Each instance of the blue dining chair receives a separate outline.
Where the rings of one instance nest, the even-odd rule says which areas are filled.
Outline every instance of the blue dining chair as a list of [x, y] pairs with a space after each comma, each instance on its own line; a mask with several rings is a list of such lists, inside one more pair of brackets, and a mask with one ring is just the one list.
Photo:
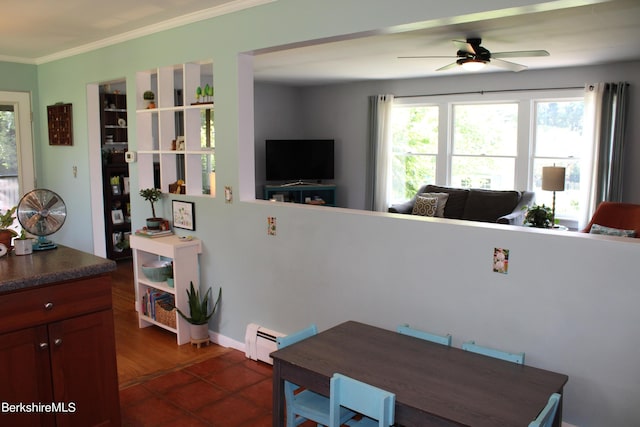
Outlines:
[[[309, 419], [321, 426], [329, 426], [330, 402], [328, 398], [309, 390], [303, 390], [297, 385], [286, 380], [284, 386], [286, 410], [286, 427], [296, 427]], [[312, 324], [304, 329], [286, 336], [277, 337], [276, 341], [278, 350], [298, 342], [317, 334], [317, 326]], [[355, 413], [346, 409], [339, 413], [339, 421], [345, 422], [353, 417]]]
[[443, 336], [420, 330], [411, 327], [407, 324], [397, 326], [397, 332], [406, 335], [412, 336], [421, 339], [440, 344], [450, 347], [452, 342], [452, 336], [449, 334]]
[[544, 409], [540, 413], [535, 420], [530, 423], [528, 427], [552, 427], [554, 419], [558, 408], [561, 395], [557, 393], [553, 393]]
[[511, 353], [504, 351], [482, 346], [478, 345], [473, 341], [470, 341], [463, 343], [462, 348], [464, 350], [508, 361], [518, 364], [524, 364], [525, 357], [525, 353]]
[[[331, 379], [330, 386], [330, 422], [329, 427], [340, 427], [343, 423], [353, 427], [388, 427], [394, 424], [395, 412], [395, 394], [389, 392], [341, 374], [335, 373]], [[364, 416], [358, 420], [353, 419], [344, 423], [339, 420], [340, 411], [344, 406]]]

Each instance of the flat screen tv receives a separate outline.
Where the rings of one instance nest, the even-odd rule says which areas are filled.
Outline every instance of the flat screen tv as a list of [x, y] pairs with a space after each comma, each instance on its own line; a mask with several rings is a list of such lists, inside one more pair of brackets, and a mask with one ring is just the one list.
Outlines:
[[329, 180], [334, 178], [334, 140], [324, 139], [296, 139], [284, 140], [268, 139], [265, 146], [266, 168], [266, 181], [284, 181], [288, 182], [303, 181], [314, 181]]

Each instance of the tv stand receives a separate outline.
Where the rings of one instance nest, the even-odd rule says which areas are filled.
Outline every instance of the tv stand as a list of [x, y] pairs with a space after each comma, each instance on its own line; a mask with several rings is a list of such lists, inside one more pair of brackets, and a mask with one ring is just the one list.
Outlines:
[[290, 183], [281, 185], [265, 185], [264, 194], [265, 200], [269, 200], [285, 202], [306, 204], [328, 206], [336, 206], [336, 185], [330, 184], [295, 183]]

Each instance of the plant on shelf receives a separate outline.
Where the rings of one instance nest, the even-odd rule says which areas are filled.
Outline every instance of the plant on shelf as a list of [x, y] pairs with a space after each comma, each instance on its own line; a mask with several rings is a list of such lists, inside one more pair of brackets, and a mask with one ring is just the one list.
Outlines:
[[212, 296], [212, 289], [209, 287], [202, 298], [200, 292], [194, 288], [193, 282], [190, 282], [190, 289], [186, 290], [190, 312], [188, 316], [176, 307], [180, 316], [190, 324], [191, 340], [194, 341], [203, 340], [208, 338], [208, 322], [215, 312], [221, 299], [222, 290], [220, 287], [217, 299], [209, 312], [209, 302]]
[[160, 189], [154, 188], [141, 189], [139, 195], [144, 198], [146, 201], [150, 202], [152, 210], [152, 217], [146, 220], [147, 224], [147, 228], [154, 230], [159, 229], [163, 219], [156, 216], [155, 206], [155, 202], [159, 201], [162, 197], [162, 193]]
[[149, 90], [143, 93], [143, 98], [146, 102], [146, 106], [149, 110], [151, 108], [155, 108], [155, 104], [154, 99], [155, 101], [155, 93]]
[[524, 223], [526, 225], [538, 228], [551, 228], [553, 225], [553, 216], [552, 209], [543, 204], [541, 205], [534, 205], [528, 208], [525, 216]]
[[17, 207], [17, 205], [5, 211], [6, 212], [0, 215], [0, 243], [4, 244], [8, 248], [6, 249], [11, 249], [12, 245], [11, 245], [13, 237], [19, 236], [15, 230], [11, 228], [15, 220], [15, 214]]

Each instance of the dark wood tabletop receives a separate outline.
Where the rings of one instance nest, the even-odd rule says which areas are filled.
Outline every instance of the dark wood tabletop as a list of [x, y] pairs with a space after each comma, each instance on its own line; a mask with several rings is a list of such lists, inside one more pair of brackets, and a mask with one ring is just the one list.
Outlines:
[[[315, 336], [272, 353], [274, 363], [273, 426], [283, 426], [284, 417], [283, 380], [288, 380], [322, 394], [329, 396], [329, 378], [337, 372], [395, 393], [396, 397], [396, 423], [405, 426], [447, 426], [456, 425], [496, 427], [527, 426], [546, 404], [551, 394], [555, 392], [561, 393], [568, 379], [566, 375], [524, 365], [520, 365], [433, 343], [350, 320]], [[559, 425], [562, 409], [560, 405], [555, 425]]]

